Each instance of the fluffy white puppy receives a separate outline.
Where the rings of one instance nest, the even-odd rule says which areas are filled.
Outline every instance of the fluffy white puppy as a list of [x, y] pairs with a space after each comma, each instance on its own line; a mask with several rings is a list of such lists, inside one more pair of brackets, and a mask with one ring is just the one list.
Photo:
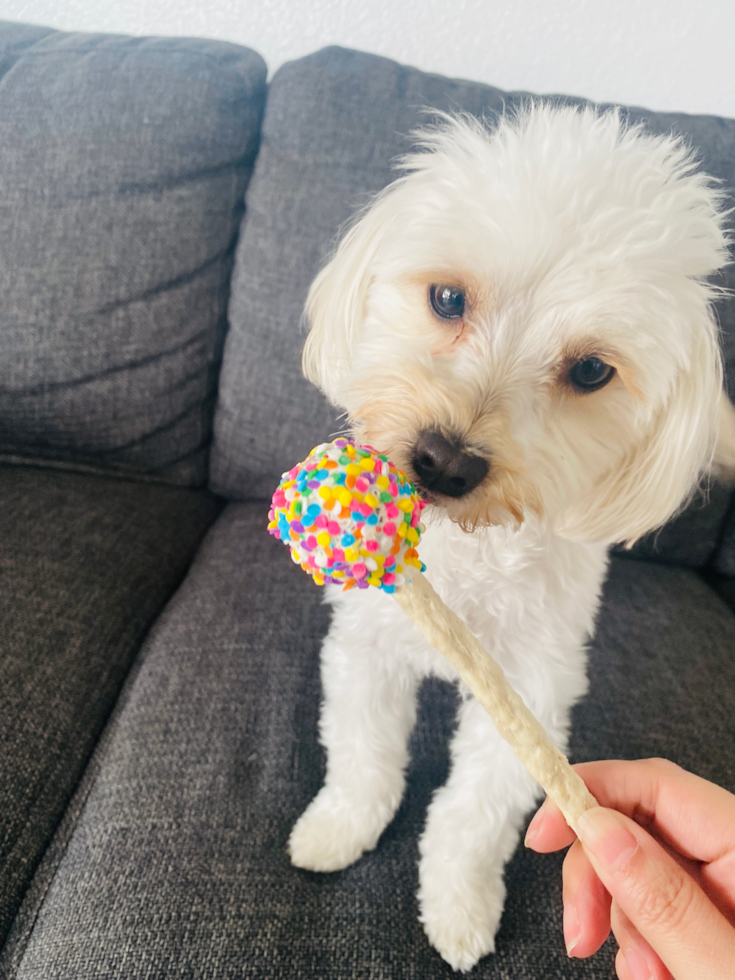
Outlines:
[[[625, 126], [619, 115], [538, 103], [489, 129], [475, 120], [445, 118], [401, 164], [404, 172], [357, 220], [311, 288], [306, 312], [312, 325], [304, 353], [304, 372], [346, 413], [356, 438], [386, 453], [413, 478], [430, 504], [421, 552], [433, 585], [502, 665], [509, 680], [562, 749], [567, 741], [570, 707], [586, 692], [586, 643], [592, 633], [611, 542], [630, 542], [663, 523], [688, 499], [713, 457], [721, 411], [730, 425], [729, 404], [721, 402], [722, 368], [707, 276], [727, 261], [718, 193], [681, 141]], [[418, 685], [427, 674], [457, 681], [455, 672], [383, 593], [326, 590], [335, 615], [321, 655], [324, 697], [319, 733], [327, 754], [327, 781], [292, 831], [289, 851], [294, 865], [318, 871], [341, 870], [374, 846], [401, 801]], [[473, 697], [463, 690], [449, 779], [433, 799], [420, 845], [419, 898], [422, 921], [430, 941], [453, 968], [466, 971], [493, 948], [504, 900], [503, 870], [539, 790]], [[724, 457], [735, 443], [725, 438]]]

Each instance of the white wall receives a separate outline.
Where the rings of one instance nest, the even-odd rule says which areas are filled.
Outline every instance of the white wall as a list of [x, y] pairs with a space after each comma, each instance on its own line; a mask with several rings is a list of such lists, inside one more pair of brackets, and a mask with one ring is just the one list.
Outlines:
[[505, 89], [522, 88], [539, 93], [557, 92], [587, 96], [597, 100], [639, 104], [655, 109], [735, 115], [735, 0], [457, 0], [0, 0], [0, 18], [44, 24], [62, 29], [147, 34], [207, 36], [235, 41], [257, 48], [273, 70], [282, 63], [332, 42], [374, 52], [433, 72], [485, 81]]

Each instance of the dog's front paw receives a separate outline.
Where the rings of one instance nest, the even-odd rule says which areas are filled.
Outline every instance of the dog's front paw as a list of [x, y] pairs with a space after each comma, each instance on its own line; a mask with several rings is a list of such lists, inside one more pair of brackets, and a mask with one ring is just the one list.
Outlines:
[[354, 800], [338, 789], [324, 786], [294, 826], [288, 842], [288, 847], [292, 863], [298, 867], [309, 870], [323, 872], [340, 870], [352, 864], [365, 852], [374, 848], [381, 833], [393, 815], [393, 809], [381, 804]]
[[492, 872], [486, 877], [476, 869], [460, 869], [445, 858], [425, 855], [419, 866], [420, 885], [418, 897], [421, 912], [420, 917], [426, 934], [431, 944], [454, 970], [464, 972], [471, 970], [481, 958], [495, 950], [495, 937], [501, 918], [505, 896], [505, 888], [502, 877], [502, 871]]

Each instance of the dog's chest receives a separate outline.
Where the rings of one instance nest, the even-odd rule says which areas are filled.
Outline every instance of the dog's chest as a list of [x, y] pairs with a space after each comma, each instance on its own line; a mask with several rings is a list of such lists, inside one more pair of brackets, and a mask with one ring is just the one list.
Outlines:
[[[421, 542], [420, 556], [427, 566], [427, 576], [447, 604], [465, 620], [484, 645], [501, 664], [510, 680], [524, 687], [524, 678], [555, 663], [562, 667], [580, 668], [583, 647], [592, 631], [608, 560], [605, 546], [569, 543], [528, 522], [517, 533], [503, 528], [486, 528], [468, 535], [450, 521], [430, 522]], [[408, 659], [419, 673], [455, 680], [457, 675], [440, 654], [433, 649], [390, 597], [372, 589], [361, 592], [330, 593], [328, 597], [335, 607], [337, 630], [342, 626], [351, 637], [359, 636], [368, 656], [386, 661], [386, 668], [394, 658]]]

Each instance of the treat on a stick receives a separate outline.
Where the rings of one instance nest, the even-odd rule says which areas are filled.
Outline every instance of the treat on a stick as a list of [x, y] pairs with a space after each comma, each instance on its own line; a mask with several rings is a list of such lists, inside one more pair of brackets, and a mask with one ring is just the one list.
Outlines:
[[423, 633], [428, 641], [446, 657], [491, 717], [500, 735], [509, 743], [526, 768], [559, 807], [572, 830], [581, 813], [598, 803], [517, 693], [509, 685], [502, 670], [461, 619], [448, 608], [425, 577], [416, 546], [424, 529], [419, 519], [425, 504], [405, 475], [392, 464], [385, 455], [343, 439], [316, 447], [304, 461], [285, 473], [273, 497], [268, 530], [289, 546], [293, 560], [319, 584], [340, 584], [344, 589], [376, 587], [391, 594]]

